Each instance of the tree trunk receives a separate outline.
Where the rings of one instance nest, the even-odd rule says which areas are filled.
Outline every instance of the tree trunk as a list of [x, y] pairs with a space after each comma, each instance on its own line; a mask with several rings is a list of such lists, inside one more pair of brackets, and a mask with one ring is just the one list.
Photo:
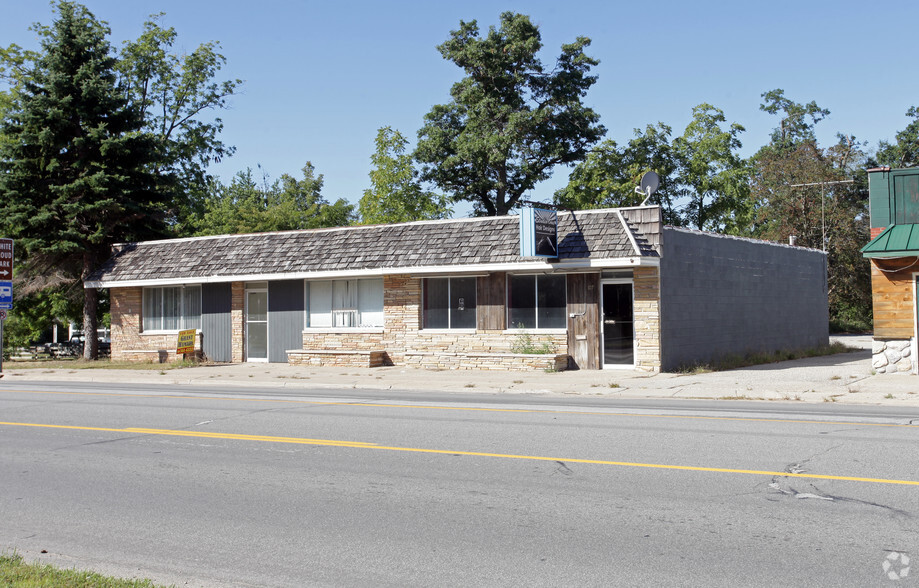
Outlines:
[[[84, 341], [83, 358], [87, 360], [97, 360], [98, 354], [97, 315], [98, 293], [96, 289], [84, 289], [83, 332]], [[91, 272], [94, 268], [94, 256], [90, 253], [85, 253], [82, 274], [82, 281], [85, 282]]]

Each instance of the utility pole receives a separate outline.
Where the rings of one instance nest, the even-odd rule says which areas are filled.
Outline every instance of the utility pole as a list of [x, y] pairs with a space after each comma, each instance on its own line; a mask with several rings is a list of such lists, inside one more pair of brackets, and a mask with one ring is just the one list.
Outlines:
[[795, 188], [817, 186], [821, 186], [821, 213], [822, 235], [822, 250], [826, 253], [826, 238], [825, 215], [825, 188], [827, 185], [848, 184], [854, 183], [854, 179], [848, 179], [850, 180], [831, 181], [807, 183], [789, 185], [790, 188]]

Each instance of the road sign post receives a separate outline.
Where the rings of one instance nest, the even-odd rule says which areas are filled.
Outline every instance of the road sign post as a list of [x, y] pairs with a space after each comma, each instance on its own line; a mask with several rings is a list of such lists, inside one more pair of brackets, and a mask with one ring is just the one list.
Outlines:
[[2, 374], [3, 327], [6, 317], [6, 311], [12, 309], [13, 299], [13, 289], [12, 284], [14, 243], [12, 239], [4, 238], [0, 238], [0, 313], [3, 313], [0, 317], [0, 378]]
[[13, 299], [13, 289], [12, 285], [14, 244], [12, 239], [4, 238], [0, 240], [0, 309], [8, 310], [12, 309]]

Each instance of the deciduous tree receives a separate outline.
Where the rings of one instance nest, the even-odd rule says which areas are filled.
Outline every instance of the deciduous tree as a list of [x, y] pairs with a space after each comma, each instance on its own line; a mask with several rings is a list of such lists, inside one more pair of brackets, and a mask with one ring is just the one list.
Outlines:
[[[762, 94], [766, 102], [760, 107], [781, 117], [770, 142], [753, 157], [752, 199], [755, 204], [754, 235], [784, 243], [794, 234], [797, 245], [825, 250], [827, 254], [828, 292], [831, 322], [836, 328], [853, 327], [870, 328], [871, 318], [870, 270], [859, 250], [869, 239], [864, 143], [851, 136], [839, 135], [837, 143], [829, 148], [819, 147], [813, 127], [830, 112], [812, 102], [805, 105], [788, 100], [780, 89]], [[853, 178], [860, 179], [852, 184], [838, 184]]]
[[353, 222], [353, 206], [342, 199], [330, 204], [322, 195], [323, 176], [315, 174], [314, 166], [308, 161], [302, 170], [304, 177], [300, 180], [284, 173], [278, 181], [270, 182], [264, 174], [260, 182], [254, 177], [251, 169], [237, 173], [227, 186], [217, 181], [212, 181], [209, 195], [205, 201], [203, 214], [191, 223], [195, 227], [197, 235], [231, 234], [316, 228], [347, 225]]
[[174, 180], [170, 186], [174, 208], [174, 232], [181, 234], [186, 231], [184, 221], [200, 204], [209, 182], [208, 166], [232, 154], [236, 148], [224, 144], [219, 137], [224, 125], [221, 119], [210, 114], [226, 108], [228, 100], [242, 83], [240, 79], [219, 81], [215, 80], [227, 59], [220, 53], [220, 44], [214, 41], [202, 44], [189, 53], [177, 54], [173, 49], [178, 37], [174, 27], [164, 28], [161, 24], [164, 14], [157, 14], [145, 23], [143, 32], [137, 40], [125, 43], [116, 65], [129, 101], [142, 115], [145, 129], [156, 139], [158, 158], [152, 170], [162, 179]]
[[722, 110], [704, 102], [693, 108], [693, 118], [681, 136], [674, 140], [673, 148], [678, 164], [676, 183], [680, 185], [681, 196], [686, 199], [681, 216], [685, 224], [699, 230], [710, 230], [724, 232], [737, 232], [746, 222], [745, 207], [749, 190], [749, 171], [746, 162], [738, 153], [742, 145], [738, 137], [745, 129], [735, 122], [725, 128], [726, 119]]
[[580, 161], [605, 132], [596, 113], [581, 101], [597, 78], [588, 74], [598, 62], [583, 52], [591, 41], [583, 36], [563, 46], [554, 68], [547, 71], [537, 54], [543, 46], [539, 30], [525, 15], [506, 12], [501, 15], [499, 28], [491, 27], [483, 38], [475, 21], [463, 22], [438, 49], [444, 57], [464, 70], [466, 76], [451, 88], [451, 103], [436, 106], [426, 115], [415, 153], [416, 160], [422, 164], [421, 178], [434, 184], [455, 201], [472, 201], [478, 214], [503, 215], [513, 208], [525, 193], [550, 176], [555, 166]]
[[876, 155], [877, 163], [895, 168], [914, 167], [919, 165], [919, 108], [913, 106], [905, 114], [913, 119], [905, 128], [896, 134], [895, 142], [881, 141]]
[[407, 153], [408, 140], [398, 131], [388, 127], [379, 128], [375, 142], [377, 151], [370, 157], [374, 168], [370, 171], [371, 188], [365, 190], [359, 204], [361, 222], [365, 224], [381, 224], [445, 218], [452, 213], [443, 196], [423, 189], [417, 178], [411, 154]]
[[664, 220], [669, 224], [680, 224], [678, 212], [674, 206], [677, 163], [670, 142], [671, 128], [662, 123], [648, 125], [644, 130], [634, 129], [634, 136], [627, 145], [620, 147], [612, 140], [606, 140], [590, 152], [585, 160], [577, 164], [570, 175], [568, 185], [555, 193], [554, 199], [556, 204], [575, 210], [597, 208], [635, 206], [642, 203], [646, 197], [635, 192], [643, 174], [649, 171], [657, 173], [661, 179], [660, 188], [651, 196], [650, 203], [662, 205]]

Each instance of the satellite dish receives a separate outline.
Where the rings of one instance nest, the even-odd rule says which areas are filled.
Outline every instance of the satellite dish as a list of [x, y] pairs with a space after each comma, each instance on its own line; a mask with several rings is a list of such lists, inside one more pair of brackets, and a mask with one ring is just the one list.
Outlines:
[[639, 186], [635, 188], [635, 192], [644, 195], [646, 199], [641, 203], [641, 207], [645, 205], [652, 194], [659, 188], [660, 182], [660, 177], [655, 171], [648, 171], [641, 177]]

